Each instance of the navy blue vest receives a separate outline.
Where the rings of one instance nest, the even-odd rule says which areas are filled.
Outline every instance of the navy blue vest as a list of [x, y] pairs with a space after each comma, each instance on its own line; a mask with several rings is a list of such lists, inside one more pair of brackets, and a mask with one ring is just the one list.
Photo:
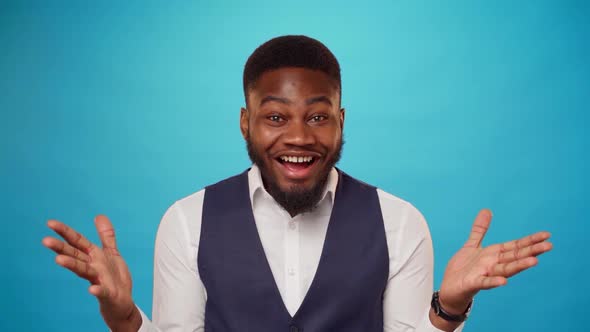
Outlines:
[[251, 332], [272, 332], [383, 331], [383, 294], [388, 279], [389, 263], [387, 245], [381, 210], [376, 189], [339, 171], [339, 178], [332, 212], [318, 268], [309, 290], [296, 314], [292, 318], [282, 300], [263, 249], [256, 227], [249, 197], [248, 177], [246, 172], [207, 187], [205, 191], [198, 259], [198, 269], [207, 293], [205, 313], [205, 332], [244, 331]]

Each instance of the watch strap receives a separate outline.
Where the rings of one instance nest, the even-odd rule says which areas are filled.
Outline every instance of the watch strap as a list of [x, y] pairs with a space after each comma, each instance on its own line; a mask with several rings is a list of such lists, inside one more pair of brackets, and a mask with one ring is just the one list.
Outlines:
[[467, 319], [473, 303], [473, 299], [469, 304], [466, 310], [463, 314], [456, 315], [446, 312], [441, 306], [439, 300], [439, 291], [434, 291], [431, 302], [431, 306], [434, 311], [436, 315], [448, 321], [457, 322], [463, 322]]

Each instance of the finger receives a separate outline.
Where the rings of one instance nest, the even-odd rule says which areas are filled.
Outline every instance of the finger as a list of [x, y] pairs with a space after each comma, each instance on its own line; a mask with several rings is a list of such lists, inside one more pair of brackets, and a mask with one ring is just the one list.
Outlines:
[[507, 242], [501, 244], [502, 251], [508, 251], [526, 247], [546, 240], [550, 238], [550, 232], [542, 231], [522, 238], [520, 239]]
[[110, 252], [114, 254], [118, 254], [115, 236], [115, 232], [113, 227], [110, 221], [106, 216], [102, 215], [98, 215], [95, 219], [95, 225], [104, 249], [110, 249]]
[[508, 278], [538, 264], [538, 259], [535, 257], [527, 257], [509, 263], [503, 264], [497, 264], [493, 266], [491, 271], [490, 276], [500, 276]]
[[479, 280], [479, 290], [486, 290], [502, 286], [507, 284], [507, 279], [503, 277], [499, 276], [481, 276]]
[[78, 259], [84, 262], [89, 262], [89, 257], [84, 253], [78, 249], [75, 248], [65, 242], [55, 238], [51, 237], [46, 237], [42, 240], [42, 244], [46, 247], [52, 250], [58, 254], [65, 255]]
[[48, 220], [48, 227], [52, 229], [66, 240], [69, 244], [87, 254], [91, 252], [94, 246], [88, 239], [67, 225], [56, 220]]
[[530, 245], [526, 247], [499, 253], [499, 258], [498, 263], [504, 264], [528, 257], [535, 257], [544, 253], [552, 249], [552, 244], [549, 242], [544, 241], [544, 242], [537, 243]]
[[482, 209], [478, 214], [474, 221], [470, 235], [464, 246], [467, 247], [476, 248], [480, 247], [483, 239], [488, 229], [491, 222], [492, 214], [489, 209]]
[[93, 282], [97, 276], [97, 273], [95, 269], [91, 267], [88, 263], [82, 261], [65, 255], [58, 255], [56, 258], [56, 263], [63, 267], [64, 267], [71, 271], [80, 277], [89, 281]]

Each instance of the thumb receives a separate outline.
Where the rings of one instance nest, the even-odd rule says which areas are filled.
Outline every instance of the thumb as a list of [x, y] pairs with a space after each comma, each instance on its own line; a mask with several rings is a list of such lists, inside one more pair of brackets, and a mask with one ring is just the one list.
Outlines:
[[476, 248], [481, 247], [482, 242], [485, 235], [490, 225], [492, 216], [492, 212], [488, 209], [482, 209], [478, 214], [475, 219], [469, 237], [464, 246], [465, 247]]
[[109, 300], [110, 293], [108, 289], [108, 288], [103, 285], [91, 285], [88, 290], [93, 295], [100, 301], [101, 301], [105, 302]]
[[115, 251], [118, 251], [117, 248], [114, 229], [110, 221], [105, 215], [99, 215], [95, 217], [95, 226], [99, 235], [103, 248], [108, 248]]

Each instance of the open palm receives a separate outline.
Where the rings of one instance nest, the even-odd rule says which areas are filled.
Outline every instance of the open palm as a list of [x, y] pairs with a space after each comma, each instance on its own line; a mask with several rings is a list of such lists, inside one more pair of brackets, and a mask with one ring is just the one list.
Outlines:
[[44, 238], [42, 242], [45, 246], [57, 253], [56, 262], [60, 265], [70, 270], [80, 277], [90, 282], [89, 292], [99, 300], [101, 313], [107, 325], [114, 331], [134, 330], [128, 328], [129, 322], [137, 320], [138, 313], [131, 296], [132, 284], [131, 276], [127, 266], [117, 248], [113, 226], [107, 217], [100, 215], [95, 218], [95, 225], [102, 244], [102, 248], [95, 245], [84, 236], [62, 222], [50, 220], [47, 226], [61, 236], [65, 241], [51, 237]]
[[537, 256], [551, 250], [552, 244], [548, 241], [550, 234], [544, 231], [527, 236], [520, 239], [498, 244], [482, 247], [482, 242], [491, 222], [492, 215], [489, 210], [485, 209], [479, 212], [473, 224], [469, 238], [464, 245], [451, 259], [446, 268], [440, 291], [440, 298], [441, 306], [451, 313], [458, 314], [463, 313], [472, 299], [478, 291], [506, 285], [508, 278], [536, 265], [538, 261]]

